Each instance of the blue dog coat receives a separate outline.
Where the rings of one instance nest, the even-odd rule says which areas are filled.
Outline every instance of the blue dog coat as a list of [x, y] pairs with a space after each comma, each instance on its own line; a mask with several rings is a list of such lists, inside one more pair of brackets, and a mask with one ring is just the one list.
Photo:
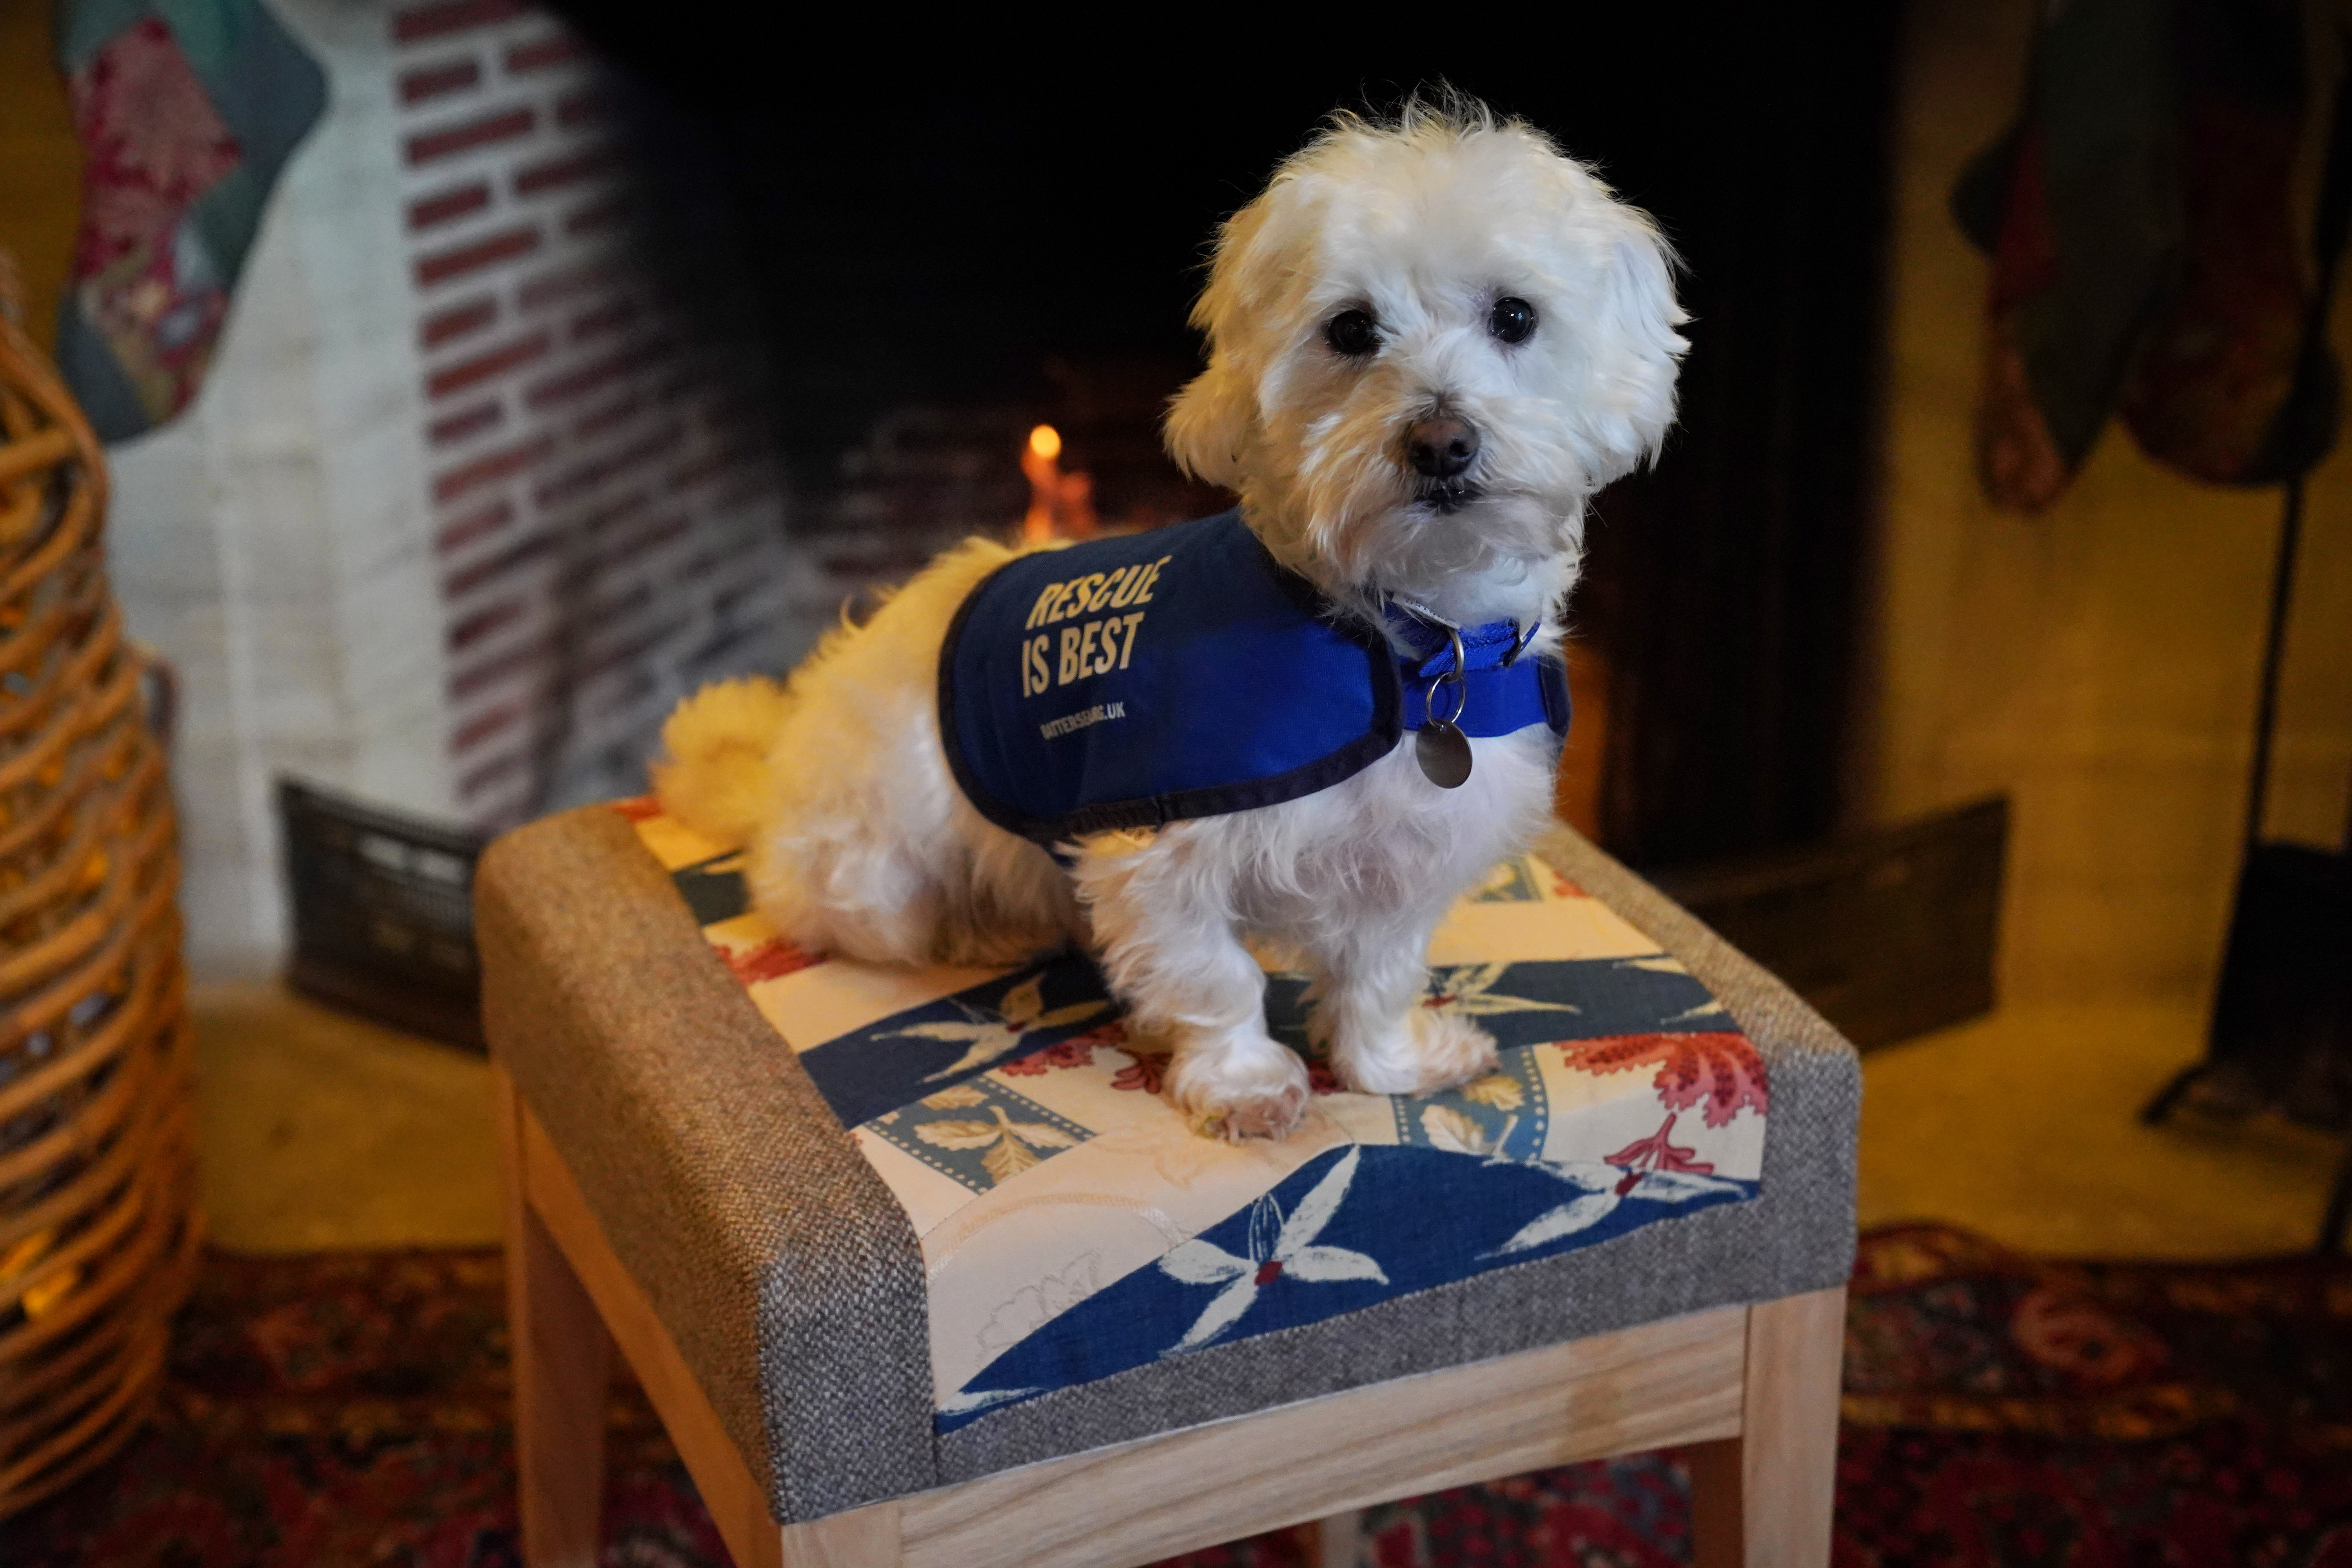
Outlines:
[[[954, 777], [981, 813], [1003, 828], [1048, 845], [1065, 837], [1272, 805], [1332, 786], [1389, 753], [1405, 731], [1423, 727], [1431, 683], [1454, 673], [1451, 637], [1406, 616], [1392, 616], [1394, 630], [1415, 652], [1400, 657], [1381, 629], [1343, 614], [1305, 580], [1279, 565], [1234, 511], [1188, 523], [1024, 555], [1001, 567], [972, 590], [950, 627], [940, 659], [939, 698], [943, 742]], [[1524, 639], [1509, 622], [1463, 629], [1465, 679], [1436, 687], [1438, 710], [1471, 736], [1501, 735], [1543, 722], [1564, 741], [1570, 718], [1565, 676], [1556, 658], [1516, 658]]]

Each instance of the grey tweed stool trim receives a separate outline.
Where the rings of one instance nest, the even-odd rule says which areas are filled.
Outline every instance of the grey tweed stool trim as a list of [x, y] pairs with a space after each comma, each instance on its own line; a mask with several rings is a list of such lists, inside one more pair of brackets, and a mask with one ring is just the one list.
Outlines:
[[898, 1204], [705, 939], [667, 877], [614, 811], [595, 805], [549, 818], [500, 838], [485, 856], [475, 882], [486, 1026], [494, 1049], [571, 1168], [616, 1255], [645, 1290], [769, 1499], [779, 1521], [798, 1521], [936, 1485], [925, 1279], [918, 1240]]

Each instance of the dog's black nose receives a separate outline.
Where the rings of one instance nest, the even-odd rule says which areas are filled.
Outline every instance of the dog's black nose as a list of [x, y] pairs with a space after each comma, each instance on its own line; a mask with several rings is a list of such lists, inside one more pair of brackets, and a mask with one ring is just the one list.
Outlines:
[[1463, 421], [1448, 416], [1435, 416], [1414, 421], [1406, 433], [1409, 460], [1415, 472], [1432, 479], [1451, 479], [1463, 473], [1475, 458], [1481, 443], [1475, 428]]

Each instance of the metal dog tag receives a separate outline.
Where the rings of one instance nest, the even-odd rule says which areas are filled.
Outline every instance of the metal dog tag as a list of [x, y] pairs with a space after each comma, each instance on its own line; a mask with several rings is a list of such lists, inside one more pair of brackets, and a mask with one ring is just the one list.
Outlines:
[[[1469, 742], [1457, 725], [1467, 706], [1467, 663], [1460, 627], [1447, 624], [1451, 658], [1447, 671], [1431, 681], [1423, 695], [1424, 721], [1416, 736], [1416, 760], [1425, 776], [1440, 788], [1452, 789], [1460, 786], [1472, 774], [1473, 756]], [[1450, 683], [1455, 699], [1450, 716], [1441, 718], [1440, 693]]]
[[1472, 773], [1473, 753], [1467, 739], [1454, 723], [1431, 719], [1416, 733], [1416, 761], [1426, 777], [1440, 788], [1454, 789], [1464, 784]]

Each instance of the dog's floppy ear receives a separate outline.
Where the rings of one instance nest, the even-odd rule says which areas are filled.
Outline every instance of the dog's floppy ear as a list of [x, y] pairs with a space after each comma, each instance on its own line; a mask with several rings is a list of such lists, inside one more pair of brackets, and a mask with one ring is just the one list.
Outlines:
[[1242, 483], [1241, 452], [1255, 418], [1255, 395], [1249, 385], [1219, 357], [1171, 400], [1164, 424], [1164, 443], [1171, 457], [1185, 472], [1206, 482], [1237, 492]]
[[1676, 329], [1689, 319], [1676, 301], [1673, 281], [1679, 261], [1646, 215], [1620, 205], [1601, 283], [1604, 373], [1617, 395], [1610, 400], [1616, 414], [1604, 438], [1612, 470], [1596, 477], [1604, 484], [1654, 459], [1675, 417], [1678, 362], [1689, 344]]
[[1171, 400], [1163, 428], [1164, 447], [1179, 467], [1194, 478], [1237, 493], [1243, 487], [1243, 456], [1258, 419], [1257, 390], [1247, 367], [1253, 353], [1244, 300], [1266, 295], [1264, 280], [1251, 276], [1265, 265], [1262, 238], [1286, 180], [1280, 170], [1267, 190], [1220, 226], [1207, 284], [1190, 312], [1190, 324], [1204, 337], [1209, 366]]

